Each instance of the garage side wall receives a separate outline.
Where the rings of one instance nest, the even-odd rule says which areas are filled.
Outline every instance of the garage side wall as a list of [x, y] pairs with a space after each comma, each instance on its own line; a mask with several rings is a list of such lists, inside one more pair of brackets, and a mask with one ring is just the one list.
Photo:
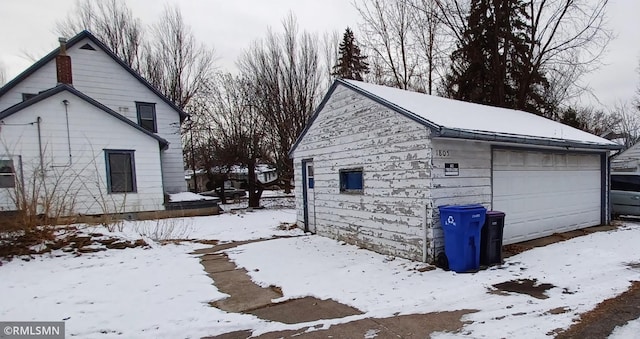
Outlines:
[[432, 252], [428, 254], [434, 259], [439, 253], [444, 251], [444, 234], [440, 223], [438, 206], [447, 205], [470, 204], [480, 204], [489, 209], [491, 205], [491, 148], [490, 144], [471, 141], [442, 139], [433, 139], [432, 147], [433, 159], [433, 185], [432, 196], [433, 202], [431, 215], [433, 215], [429, 229], [429, 236], [433, 241]]
[[[431, 185], [431, 152], [430, 129], [360, 94], [339, 85], [333, 93], [294, 152], [296, 202], [298, 214], [298, 226], [304, 227], [302, 180], [302, 159], [313, 159], [315, 186], [313, 190], [315, 225], [317, 234], [340, 240], [382, 253], [422, 261], [424, 230]], [[340, 170], [361, 168], [363, 175], [363, 190], [359, 193], [344, 193], [340, 191]]]

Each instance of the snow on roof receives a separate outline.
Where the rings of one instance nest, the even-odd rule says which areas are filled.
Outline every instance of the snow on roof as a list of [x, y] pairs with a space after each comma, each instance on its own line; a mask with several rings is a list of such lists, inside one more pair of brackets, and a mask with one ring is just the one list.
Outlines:
[[394, 88], [351, 80], [339, 80], [391, 104], [399, 107], [436, 126], [465, 131], [505, 135], [514, 135], [538, 138], [576, 141], [582, 143], [618, 146], [617, 144], [603, 138], [534, 114], [521, 111], [471, 103]]

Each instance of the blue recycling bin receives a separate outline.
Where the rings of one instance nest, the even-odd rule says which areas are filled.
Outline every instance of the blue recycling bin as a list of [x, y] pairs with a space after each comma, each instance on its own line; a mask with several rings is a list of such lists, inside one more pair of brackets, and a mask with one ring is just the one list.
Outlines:
[[447, 205], [439, 207], [441, 224], [444, 231], [445, 249], [445, 254], [448, 260], [449, 269], [459, 273], [473, 271], [478, 271], [480, 264], [480, 248], [481, 230], [484, 224], [486, 216], [486, 208], [479, 204], [471, 204], [469, 205]]

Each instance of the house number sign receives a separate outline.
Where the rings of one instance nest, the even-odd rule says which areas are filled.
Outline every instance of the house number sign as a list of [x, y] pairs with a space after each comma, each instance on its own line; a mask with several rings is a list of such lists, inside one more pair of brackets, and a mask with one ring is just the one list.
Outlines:
[[449, 157], [450, 155], [450, 151], [448, 150], [436, 150], [436, 156], [441, 157]]
[[459, 164], [457, 163], [445, 163], [445, 176], [459, 176]]

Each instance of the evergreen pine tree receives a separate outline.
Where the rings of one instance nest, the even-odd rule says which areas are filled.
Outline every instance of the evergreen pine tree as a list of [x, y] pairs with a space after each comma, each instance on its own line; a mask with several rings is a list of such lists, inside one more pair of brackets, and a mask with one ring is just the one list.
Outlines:
[[339, 56], [331, 74], [341, 78], [362, 81], [363, 79], [363, 74], [369, 73], [369, 66], [366, 61], [367, 57], [362, 55], [359, 47], [356, 43], [354, 35], [350, 28], [347, 27], [343, 36], [343, 39], [339, 46]]
[[531, 58], [532, 42], [530, 36], [531, 28], [527, 23], [529, 18], [526, 9], [526, 2], [522, 0], [472, 0], [468, 23], [463, 40], [452, 54], [452, 65], [444, 83], [445, 95], [456, 99], [495, 106], [520, 109], [543, 115], [549, 106], [545, 101], [545, 94], [548, 84], [544, 74], [532, 71]]

